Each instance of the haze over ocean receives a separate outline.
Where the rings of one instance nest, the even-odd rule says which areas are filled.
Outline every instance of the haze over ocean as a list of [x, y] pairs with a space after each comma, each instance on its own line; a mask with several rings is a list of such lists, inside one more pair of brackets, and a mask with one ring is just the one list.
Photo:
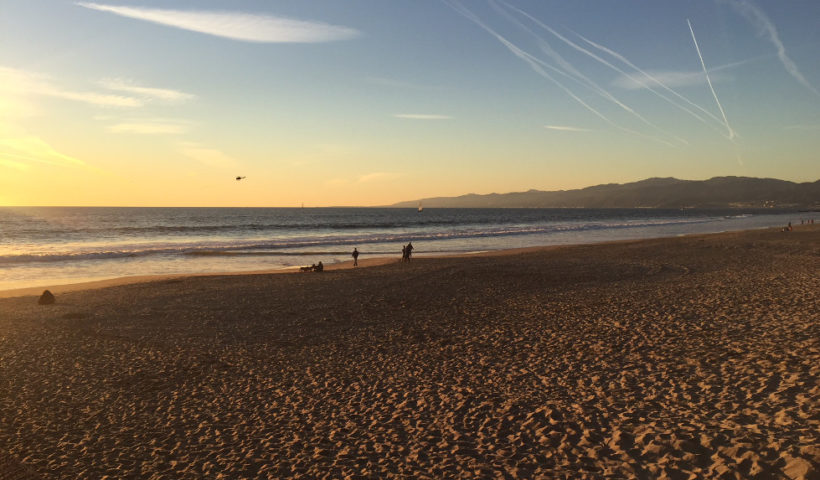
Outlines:
[[136, 208], [94, 207], [0, 207], [0, 290], [136, 275], [181, 274], [288, 268], [322, 261], [325, 265], [349, 260], [354, 246], [366, 257], [398, 257], [402, 245], [413, 241], [416, 255], [441, 255], [545, 245], [585, 243], [778, 226], [799, 220], [801, 213], [760, 209], [736, 210], [577, 209], [425, 209], [421, 214], [415, 209], [375, 208]]

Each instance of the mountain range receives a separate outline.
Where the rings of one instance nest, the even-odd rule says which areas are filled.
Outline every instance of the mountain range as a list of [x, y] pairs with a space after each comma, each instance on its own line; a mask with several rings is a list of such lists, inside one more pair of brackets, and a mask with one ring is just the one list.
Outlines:
[[682, 180], [674, 178], [651, 178], [626, 184], [606, 184], [571, 190], [547, 191], [531, 190], [524, 192], [482, 194], [470, 194], [454, 197], [436, 197], [396, 203], [390, 207], [414, 207], [419, 206], [435, 208], [728, 208], [737, 207], [808, 208], [813, 209], [820, 208], [820, 181], [799, 183], [775, 179], [728, 176], [711, 178], [707, 180]]

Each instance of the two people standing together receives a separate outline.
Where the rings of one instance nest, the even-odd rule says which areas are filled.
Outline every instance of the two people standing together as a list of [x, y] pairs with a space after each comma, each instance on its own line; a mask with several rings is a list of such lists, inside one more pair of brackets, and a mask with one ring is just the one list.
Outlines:
[[[409, 262], [410, 260], [413, 248], [414, 248], [411, 241], [407, 245], [402, 247], [402, 262]], [[356, 267], [358, 266], [358, 261], [359, 253], [356, 247], [352, 252], [353, 262], [353, 266]]]
[[410, 262], [411, 255], [413, 248], [412, 244], [410, 241], [407, 245], [402, 247], [402, 262]]

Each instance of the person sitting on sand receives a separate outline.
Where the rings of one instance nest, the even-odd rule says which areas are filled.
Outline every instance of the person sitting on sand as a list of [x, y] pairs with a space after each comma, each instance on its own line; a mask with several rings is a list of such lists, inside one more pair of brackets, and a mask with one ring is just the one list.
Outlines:
[[322, 272], [323, 270], [323, 264], [320, 260], [317, 265], [314, 266], [314, 271], [317, 272]]

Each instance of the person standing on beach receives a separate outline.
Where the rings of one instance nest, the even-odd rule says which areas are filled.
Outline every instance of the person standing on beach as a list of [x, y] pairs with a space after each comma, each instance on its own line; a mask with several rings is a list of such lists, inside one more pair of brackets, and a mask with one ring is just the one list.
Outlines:
[[355, 267], [358, 265], [357, 261], [359, 254], [357, 248], [354, 248], [354, 250], [352, 254], [352, 256], [354, 260], [353, 266]]
[[401, 262], [403, 262], [407, 261], [407, 253], [406, 246], [403, 245], [402, 250], [402, 257]]
[[412, 250], [413, 250], [413, 247], [411, 242], [410, 241], [406, 247], [406, 261], [409, 262], [410, 262]]

